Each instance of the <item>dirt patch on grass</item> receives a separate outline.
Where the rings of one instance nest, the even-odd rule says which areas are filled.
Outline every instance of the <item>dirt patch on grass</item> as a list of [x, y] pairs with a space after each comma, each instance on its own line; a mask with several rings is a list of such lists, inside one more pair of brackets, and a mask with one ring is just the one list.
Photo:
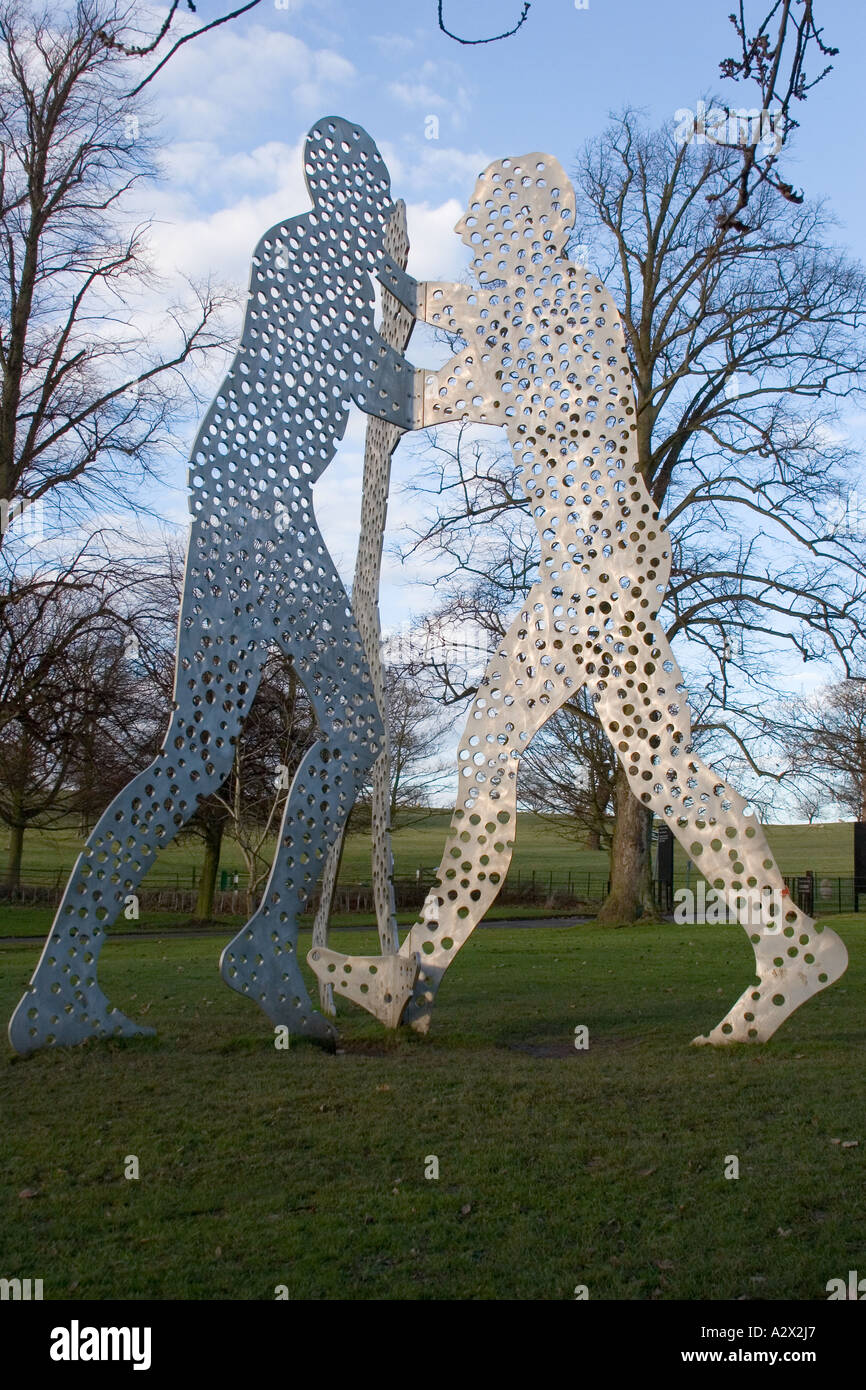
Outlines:
[[393, 1047], [383, 1046], [381, 1042], [371, 1039], [341, 1039], [337, 1044], [335, 1056], [348, 1055], [375, 1058], [390, 1057], [394, 1056], [397, 1050]]

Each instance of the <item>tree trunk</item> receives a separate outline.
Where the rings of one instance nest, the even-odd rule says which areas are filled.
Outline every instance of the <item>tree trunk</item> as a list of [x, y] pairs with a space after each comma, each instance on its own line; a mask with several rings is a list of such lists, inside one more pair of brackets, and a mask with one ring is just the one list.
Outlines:
[[586, 834], [586, 849], [592, 851], [599, 851], [601, 848], [601, 837], [600, 832], [596, 829], [589, 829]]
[[25, 824], [23, 822], [10, 825], [9, 853], [4, 890], [10, 897], [18, 896], [20, 892], [21, 872]]
[[221, 820], [216, 822], [207, 822], [205, 828], [205, 851], [198, 891], [195, 913], [197, 919], [203, 921], [213, 920], [215, 891], [225, 822]]
[[611, 890], [596, 919], [603, 925], [616, 926], [630, 924], [642, 917], [656, 915], [652, 894], [651, 839], [652, 813], [633, 796], [627, 772], [620, 766], [617, 771], [615, 790], [616, 811], [610, 857]]

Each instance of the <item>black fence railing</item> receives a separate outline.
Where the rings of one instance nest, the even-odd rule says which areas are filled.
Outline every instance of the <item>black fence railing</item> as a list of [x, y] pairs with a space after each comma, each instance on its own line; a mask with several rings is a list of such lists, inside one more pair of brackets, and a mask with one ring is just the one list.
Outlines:
[[[610, 889], [609, 876], [600, 872], [514, 869], [507, 877], [497, 897], [498, 904], [545, 906], [553, 911], [591, 910], [603, 901]], [[866, 910], [866, 880], [814, 871], [784, 878], [790, 899], [812, 917]], [[195, 913], [200, 874], [194, 868], [179, 872], [155, 868], [137, 893], [140, 909]], [[55, 906], [63, 893], [72, 865], [24, 869], [20, 888], [12, 896], [0, 885], [0, 903]], [[436, 881], [435, 869], [418, 867], [411, 875], [397, 875], [393, 881], [397, 910], [417, 910]], [[213, 908], [218, 915], [240, 914], [247, 909], [246, 876], [242, 871], [222, 870]], [[700, 906], [699, 876], [676, 873], [673, 884], [655, 879], [652, 892], [659, 911], [668, 916], [683, 902], [677, 891], [688, 888], [695, 896], [695, 906]], [[373, 890], [369, 881], [339, 882], [335, 895], [334, 912], [342, 913], [373, 911]], [[319, 904], [315, 895], [306, 909], [313, 912]], [[703, 882], [703, 897], [706, 902], [712, 890]]]
[[[852, 876], [839, 876], [812, 870], [800, 875], [784, 875], [784, 881], [788, 897], [806, 914], [813, 917], [859, 912], [866, 909], [866, 879], [859, 880]], [[697, 899], [700, 880], [694, 874], [688, 878], [677, 873], [672, 884], [655, 880], [653, 886], [654, 898], [659, 909], [666, 913], [674, 912], [681, 899], [677, 897], [679, 890], [690, 889]], [[712, 889], [704, 883], [703, 902], [708, 903]]]
[[[508, 876], [497, 897], [498, 903], [515, 905], [545, 905], [553, 909], [591, 908], [602, 901], [609, 890], [608, 875], [595, 873], [517, 870]], [[140, 909], [194, 913], [199, 885], [196, 871], [159, 872], [153, 869], [137, 893]], [[12, 895], [0, 885], [0, 902], [54, 906], [59, 900], [71, 871], [70, 867], [25, 869], [19, 889]], [[410, 875], [397, 875], [394, 879], [395, 904], [398, 910], [418, 910], [436, 881], [436, 871], [431, 868], [420, 868]], [[222, 870], [218, 878], [213, 909], [217, 915], [240, 913], [245, 910], [247, 895], [246, 874], [242, 871]], [[341, 881], [336, 888], [333, 911], [339, 913], [368, 912], [374, 910], [372, 883], [361, 881]], [[316, 911], [319, 901], [317, 893], [307, 905], [307, 911]]]

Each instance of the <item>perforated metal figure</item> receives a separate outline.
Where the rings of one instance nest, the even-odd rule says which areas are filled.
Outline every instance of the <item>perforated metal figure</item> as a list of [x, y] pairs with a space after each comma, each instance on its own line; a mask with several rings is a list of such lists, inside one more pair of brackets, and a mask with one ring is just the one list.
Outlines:
[[[472, 203], [456, 229], [471, 248], [481, 288], [429, 283], [417, 292], [418, 316], [462, 338], [467, 346], [439, 371], [421, 375], [419, 425], [461, 420], [505, 425], [540, 536], [540, 576], [485, 672], [459, 747], [459, 796], [438, 880], [399, 954], [421, 963], [413, 991], [377, 1013], [385, 1021], [397, 1015], [420, 1031], [428, 1030], [434, 998], [445, 971], [495, 898], [507, 872], [515, 840], [518, 764], [535, 731], [584, 684], [640, 802], [665, 819], [709, 884], [744, 898], [738, 915], [754, 947], [757, 978], [713, 1031], [695, 1042], [765, 1041], [798, 1005], [840, 977], [847, 965], [846, 947], [830, 928], [819, 929], [790, 899], [761, 827], [747, 810], [747, 803], [693, 752], [687, 691], [658, 616], [672, 567], [668, 534], [638, 468], [632, 383], [621, 322], [611, 296], [598, 277], [566, 259], [566, 243], [574, 218], [574, 194], [558, 161], [536, 153], [491, 164], [476, 186]], [[319, 977], [366, 1008], [377, 1010], [361, 986], [376, 958], [346, 957], [327, 951], [310, 960]]]
[[369, 134], [341, 118], [325, 118], [311, 129], [305, 149], [305, 173], [313, 210], [273, 226], [255, 249], [241, 348], [195, 439], [190, 468], [192, 522], [179, 630], [173, 714], [162, 750], [150, 767], [135, 777], [104, 812], [76, 863], [36, 972], [9, 1025], [10, 1040], [19, 1053], [96, 1036], [151, 1034], [109, 1004], [97, 981], [97, 960], [107, 932], [155, 859], [195, 812], [199, 798], [218, 789], [230, 772], [238, 735], [251, 705], [270, 644], [289, 653], [314, 707], [322, 738], [306, 754], [289, 791], [273, 867], [258, 911], [223, 952], [220, 969], [229, 986], [257, 1001], [272, 1021], [312, 1036], [327, 1037], [333, 1029], [311, 1004], [296, 957], [297, 920], [382, 742], [383, 732], [351, 606], [315, 520], [312, 490], [345, 432], [350, 404], [402, 427], [411, 425], [412, 369], [374, 330], [372, 273], [389, 274], [382, 241], [393, 210], [387, 169]]

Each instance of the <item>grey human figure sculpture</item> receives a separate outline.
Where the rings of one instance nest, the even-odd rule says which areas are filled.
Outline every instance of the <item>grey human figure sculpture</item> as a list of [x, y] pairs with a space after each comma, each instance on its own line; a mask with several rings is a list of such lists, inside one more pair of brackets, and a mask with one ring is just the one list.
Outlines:
[[388, 172], [376, 146], [364, 129], [335, 116], [316, 122], [305, 143], [305, 175], [313, 210], [279, 223], [263, 235], [253, 256], [249, 295], [239, 351], [197, 435], [190, 466], [192, 520], [178, 637], [173, 713], [162, 749], [149, 768], [135, 777], [103, 813], [74, 867], [37, 969], [9, 1024], [10, 1042], [21, 1053], [98, 1036], [152, 1034], [111, 1006], [97, 982], [97, 961], [107, 931], [162, 850], [194, 813], [199, 799], [219, 788], [231, 769], [237, 738], [253, 700], [270, 644], [288, 652], [313, 704], [321, 735], [303, 759], [288, 794], [273, 866], [258, 910], [222, 953], [221, 972], [227, 984], [256, 1001], [274, 1023], [325, 1041], [334, 1030], [310, 1002], [297, 959], [297, 920], [366, 775], [382, 747], [383, 731], [360, 637], [347, 595], [319, 531], [313, 508], [313, 485], [332, 459], [346, 427], [350, 403], [395, 425], [411, 426], [412, 368], [375, 332], [372, 275], [392, 275], [383, 240], [393, 210]]
[[[833, 930], [819, 927], [791, 902], [764, 834], [742, 798], [696, 756], [692, 748], [689, 708], [683, 677], [658, 619], [672, 564], [668, 535], [637, 465], [634, 395], [622, 325], [611, 296], [598, 277], [567, 259], [567, 239], [574, 220], [574, 194], [558, 161], [536, 153], [494, 162], [480, 177], [469, 209], [456, 228], [472, 251], [480, 288], [429, 283], [406, 301], [418, 304], [418, 316], [462, 338], [467, 346], [439, 371], [421, 374], [419, 426], [462, 420], [505, 425], [541, 541], [539, 578], [486, 669], [459, 745], [459, 795], [437, 882], [400, 951], [421, 964], [414, 988], [401, 1002], [400, 1020], [426, 1032], [442, 976], [497, 895], [508, 869], [516, 830], [517, 777], [521, 755], [544, 722], [585, 684], [639, 801], [666, 821], [709, 884], [738, 896], [738, 917], [755, 949], [756, 979], [702, 1042], [765, 1041], [801, 1003], [839, 978], [848, 964], [845, 946]], [[348, 976], [347, 996], [375, 1013], [374, 1002], [357, 987], [374, 959], [325, 953], [311, 962], [319, 978]]]

